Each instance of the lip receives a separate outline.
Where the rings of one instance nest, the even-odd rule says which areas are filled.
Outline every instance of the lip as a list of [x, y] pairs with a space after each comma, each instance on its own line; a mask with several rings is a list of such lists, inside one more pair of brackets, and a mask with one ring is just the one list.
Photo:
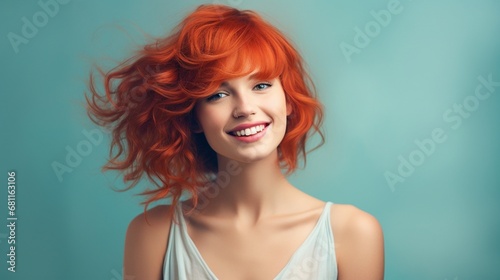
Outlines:
[[[248, 124], [243, 124], [236, 127], [232, 130], [228, 132], [228, 136], [229, 135], [235, 139], [242, 142], [249, 143], [255, 142], [259, 140], [263, 137], [264, 137], [266, 133], [268, 128], [271, 124], [272, 123], [266, 122], [260, 122], [256, 123]], [[263, 125], [265, 126], [263, 130], [253, 135], [249, 136], [239, 136], [231, 134], [230, 132], [245, 129], [250, 127], [257, 126], [258, 125]]]

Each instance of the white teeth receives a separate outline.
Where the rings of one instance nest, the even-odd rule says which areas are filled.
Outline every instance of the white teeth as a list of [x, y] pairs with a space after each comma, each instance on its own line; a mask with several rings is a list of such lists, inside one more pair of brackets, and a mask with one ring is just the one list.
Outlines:
[[250, 136], [258, 133], [259, 132], [263, 131], [265, 127], [265, 125], [259, 125], [249, 128], [247, 128], [243, 130], [235, 131], [234, 134], [236, 134], [238, 136]]

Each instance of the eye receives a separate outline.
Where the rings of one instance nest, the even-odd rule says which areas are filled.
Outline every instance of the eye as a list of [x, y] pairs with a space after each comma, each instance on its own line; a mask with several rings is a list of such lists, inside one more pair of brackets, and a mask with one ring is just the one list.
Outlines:
[[270, 83], [261, 83], [257, 84], [254, 88], [254, 90], [258, 90], [259, 91], [264, 90], [272, 86]]
[[210, 96], [206, 99], [208, 102], [212, 102], [220, 99], [228, 95], [227, 93], [222, 92], [218, 92]]

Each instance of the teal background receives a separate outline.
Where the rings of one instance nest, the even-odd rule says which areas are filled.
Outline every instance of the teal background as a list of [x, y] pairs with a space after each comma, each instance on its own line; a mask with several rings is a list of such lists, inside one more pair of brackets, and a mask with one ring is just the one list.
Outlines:
[[[304, 56], [326, 109], [325, 129], [327, 138], [326, 144], [309, 155], [306, 168], [295, 173], [290, 179], [296, 186], [321, 199], [341, 203], [353, 204], [377, 217], [384, 228], [386, 255], [386, 279], [500, 279], [500, 188], [500, 132], [500, 86], [453, 130], [453, 123], [443, 120], [443, 114], [475, 93], [479, 75], [500, 82], [500, 1], [400, 1], [402, 10], [364, 47], [347, 59], [339, 47], [343, 42], [354, 45], [355, 27], [363, 29], [374, 20], [369, 11], [387, 9], [388, 0], [358, 1], [251, 1], [247, 0], [193, 1], [91, 1], [75, 0], [59, 5], [59, 11], [25, 44], [19, 45], [18, 53], [8, 39], [9, 31], [21, 35], [24, 17], [32, 21], [35, 14], [43, 10], [37, 1], [4, 0], [0, 4], [1, 63], [0, 70], [0, 159], [0, 216], [7, 225], [7, 171], [16, 170], [17, 194], [17, 273], [7, 272], [7, 226], [0, 226], [0, 279], [120, 279], [125, 231], [129, 221], [142, 210], [141, 197], [135, 196], [147, 182], [128, 192], [114, 192], [110, 186], [124, 187], [120, 174], [99, 172], [108, 154], [108, 134], [68, 173], [59, 181], [51, 165], [56, 161], [65, 164], [68, 147], [74, 149], [87, 139], [81, 131], [94, 129], [82, 106], [89, 72], [93, 63], [111, 67], [147, 40], [144, 33], [156, 36], [164, 35], [191, 10], [201, 3], [221, 3], [244, 9], [256, 10], [290, 37]], [[385, 172], [398, 173], [399, 155], [406, 159], [417, 147], [414, 141], [429, 138], [435, 128], [441, 128], [447, 136], [412, 174], [391, 188], [384, 177]]]

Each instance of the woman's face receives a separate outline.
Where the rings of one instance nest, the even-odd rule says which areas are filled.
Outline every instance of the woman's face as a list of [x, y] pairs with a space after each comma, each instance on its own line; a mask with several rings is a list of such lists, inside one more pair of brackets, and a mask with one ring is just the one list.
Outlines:
[[246, 76], [225, 81], [214, 94], [205, 99], [198, 101], [196, 108], [196, 115], [201, 128], [209, 144], [218, 155], [226, 158], [248, 163], [265, 158], [277, 152], [277, 148], [286, 133], [287, 117], [291, 111], [286, 101], [284, 91], [278, 78], [270, 80], [257, 80], [252, 73]]

